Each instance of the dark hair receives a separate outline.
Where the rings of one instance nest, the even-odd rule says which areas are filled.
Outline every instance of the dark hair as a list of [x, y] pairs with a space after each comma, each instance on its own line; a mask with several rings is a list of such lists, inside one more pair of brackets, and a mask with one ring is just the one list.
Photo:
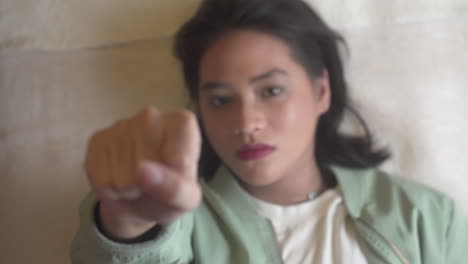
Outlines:
[[[373, 150], [373, 140], [369, 130], [362, 118], [349, 102], [346, 83], [339, 51], [340, 44], [346, 45], [343, 37], [326, 25], [319, 15], [307, 4], [301, 0], [205, 0], [192, 18], [181, 27], [176, 36], [174, 48], [175, 56], [181, 61], [185, 82], [192, 100], [198, 101], [199, 71], [199, 65], [202, 56], [215, 40], [230, 31], [245, 30], [252, 30], [273, 35], [284, 41], [291, 48], [294, 59], [304, 67], [312, 79], [322, 75], [324, 68], [329, 72], [331, 91], [331, 105], [329, 111], [321, 116], [318, 122], [316, 137], [316, 158], [320, 168], [325, 169], [327, 164], [334, 164], [354, 168], [366, 168], [379, 165], [390, 156], [386, 149]], [[209, 144], [202, 126], [203, 141], [201, 157], [199, 167], [199, 172], [202, 177], [210, 178], [220, 163], [220, 159]], [[344, 134], [338, 131], [346, 109], [355, 116], [365, 131], [364, 136], [354, 136]]]

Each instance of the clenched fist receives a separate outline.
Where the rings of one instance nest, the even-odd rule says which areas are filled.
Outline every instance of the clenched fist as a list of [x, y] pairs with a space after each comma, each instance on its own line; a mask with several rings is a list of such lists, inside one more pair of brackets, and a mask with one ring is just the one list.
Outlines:
[[138, 236], [160, 223], [166, 223], [197, 207], [201, 199], [201, 190], [197, 180], [197, 169], [201, 145], [201, 138], [195, 115], [191, 112], [185, 110], [168, 113], [161, 113], [157, 109], [148, 107], [132, 118], [118, 121], [111, 127], [95, 133], [89, 141], [85, 164], [85, 168], [92, 188], [100, 202], [99, 216], [103, 227], [108, 234], [120, 239], [130, 239]]

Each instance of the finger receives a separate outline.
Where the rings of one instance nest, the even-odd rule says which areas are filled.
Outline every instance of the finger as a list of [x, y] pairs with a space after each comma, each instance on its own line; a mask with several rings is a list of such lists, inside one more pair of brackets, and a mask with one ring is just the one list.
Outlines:
[[139, 175], [140, 185], [144, 192], [150, 196], [158, 200], [163, 206], [167, 206], [182, 211], [186, 211], [194, 209], [200, 203], [201, 197], [201, 191], [197, 182], [191, 179], [181, 177], [174, 171], [169, 168], [154, 162], [141, 162], [139, 169]]
[[139, 113], [133, 121], [133, 127], [137, 129], [132, 131], [132, 132], [136, 138], [142, 139], [141, 143], [148, 144], [155, 144], [159, 142], [159, 136], [161, 128], [159, 121], [162, 115], [159, 110], [153, 107], [147, 107], [140, 111]]
[[129, 134], [128, 123], [126, 120], [120, 120], [114, 127], [114, 138], [112, 143], [109, 147], [109, 166], [110, 166], [112, 182], [117, 191], [121, 192], [125, 191], [129, 189], [136, 184], [136, 173], [134, 167], [134, 161], [132, 155], [133, 144]]
[[120, 195], [121, 198], [127, 200], [135, 200], [140, 198], [143, 194], [142, 189], [135, 185], [121, 192]]
[[156, 108], [152, 107], [147, 107], [142, 110], [134, 120], [132, 120], [131, 131], [133, 142], [135, 149], [135, 161], [138, 162], [144, 160], [152, 160], [156, 161], [160, 160], [160, 156], [159, 152], [161, 143], [162, 123], [160, 120], [162, 115]]
[[108, 170], [106, 147], [105, 144], [104, 139], [106, 136], [105, 132], [98, 132], [91, 137], [88, 144], [86, 157], [85, 160], [85, 168], [90, 184], [93, 189], [98, 189], [111, 184], [110, 174]]
[[161, 150], [161, 160], [182, 173], [182, 175], [189, 175], [192, 179], [196, 179], [198, 160], [199, 160], [201, 144], [201, 138], [199, 128], [194, 113], [185, 110], [166, 114], [162, 120], [164, 128]]

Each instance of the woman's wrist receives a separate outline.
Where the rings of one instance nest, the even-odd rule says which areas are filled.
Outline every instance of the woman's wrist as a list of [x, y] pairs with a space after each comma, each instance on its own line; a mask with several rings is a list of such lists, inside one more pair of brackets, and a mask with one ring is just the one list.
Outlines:
[[108, 206], [103, 205], [102, 203], [98, 203], [96, 207], [95, 216], [97, 226], [104, 235], [110, 239], [117, 242], [130, 243], [143, 242], [156, 237], [161, 228], [156, 222], [149, 222], [135, 219], [129, 216], [122, 215], [117, 213]]

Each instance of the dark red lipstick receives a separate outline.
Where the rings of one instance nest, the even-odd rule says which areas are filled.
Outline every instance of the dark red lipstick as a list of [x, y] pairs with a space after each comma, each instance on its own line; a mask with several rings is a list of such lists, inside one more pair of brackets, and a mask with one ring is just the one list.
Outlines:
[[245, 161], [256, 160], [262, 159], [272, 153], [275, 149], [273, 146], [265, 144], [251, 144], [249, 145], [244, 145], [240, 148], [238, 150], [236, 153], [238, 158]]

